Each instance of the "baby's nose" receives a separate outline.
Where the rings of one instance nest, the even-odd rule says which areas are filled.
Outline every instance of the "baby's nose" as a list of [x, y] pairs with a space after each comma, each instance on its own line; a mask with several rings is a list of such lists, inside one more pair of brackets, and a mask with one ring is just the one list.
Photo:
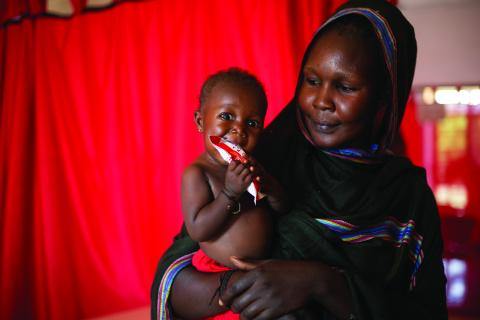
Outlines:
[[232, 134], [234, 134], [238, 135], [242, 137], [246, 136], [246, 133], [245, 126], [241, 124], [236, 124], [238, 125], [234, 125], [231, 130]]

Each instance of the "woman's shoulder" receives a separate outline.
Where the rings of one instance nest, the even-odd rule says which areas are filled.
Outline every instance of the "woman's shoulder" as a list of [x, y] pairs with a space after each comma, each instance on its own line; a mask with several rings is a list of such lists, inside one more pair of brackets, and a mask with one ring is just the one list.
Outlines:
[[389, 155], [385, 160], [385, 162], [381, 170], [390, 175], [393, 175], [398, 177], [402, 177], [405, 179], [409, 179], [414, 180], [417, 182], [427, 182], [426, 177], [426, 170], [422, 167], [414, 164], [408, 157], [404, 156], [394, 155]]
[[435, 199], [431, 188], [428, 183], [427, 176], [425, 168], [416, 165], [411, 162], [411, 160], [405, 157], [395, 156], [388, 161], [383, 169], [383, 176], [388, 177], [384, 179], [384, 183], [383, 188], [393, 190], [394, 190], [395, 198], [400, 199], [408, 200], [404, 205], [408, 207], [417, 206], [419, 205], [431, 208], [436, 208]]

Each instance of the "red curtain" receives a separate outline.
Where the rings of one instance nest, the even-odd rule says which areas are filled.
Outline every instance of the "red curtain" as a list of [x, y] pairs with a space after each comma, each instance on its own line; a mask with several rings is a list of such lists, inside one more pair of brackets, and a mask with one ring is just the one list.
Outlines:
[[65, 17], [80, 13], [80, 12], [91, 9], [97, 9], [113, 5], [120, 2], [129, 0], [2, 0], [0, 3], [0, 24], [15, 22], [25, 18], [44, 15], [46, 14]]
[[287, 102], [293, 93], [302, 54], [313, 32], [340, 1], [236, 0], [193, 0], [189, 1], [150, 1], [121, 3], [108, 10], [78, 14], [68, 19], [45, 17], [34, 19], [27, 18], [0, 28], [0, 238], [0, 275], [0, 319], [76, 319], [92, 317], [148, 304], [150, 287], [157, 261], [181, 225], [179, 185], [181, 170], [202, 151], [202, 142], [193, 124], [193, 114], [202, 81], [211, 73], [230, 66], [245, 68], [258, 75], [265, 85], [270, 105], [267, 118], [271, 119]]

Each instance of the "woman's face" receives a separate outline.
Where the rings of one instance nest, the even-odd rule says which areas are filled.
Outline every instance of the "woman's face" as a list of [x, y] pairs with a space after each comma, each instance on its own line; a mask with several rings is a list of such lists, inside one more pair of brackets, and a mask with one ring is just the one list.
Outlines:
[[303, 69], [303, 81], [299, 93], [298, 102], [305, 119], [305, 124], [315, 145], [322, 148], [353, 147], [365, 147], [370, 143], [376, 110], [378, 109], [376, 77], [374, 63], [371, 52], [361, 41], [344, 34], [340, 34], [333, 29], [320, 36], [313, 48]]
[[254, 91], [244, 86], [239, 86], [223, 83], [219, 83], [213, 88], [201, 110], [195, 113], [195, 121], [199, 130], [203, 132], [205, 147], [208, 154], [218, 162], [224, 163], [219, 153], [217, 152], [209, 138], [211, 136], [220, 136], [239, 146], [248, 153], [252, 151], [256, 145], [263, 127], [265, 112], [265, 107], [260, 105], [260, 99]]

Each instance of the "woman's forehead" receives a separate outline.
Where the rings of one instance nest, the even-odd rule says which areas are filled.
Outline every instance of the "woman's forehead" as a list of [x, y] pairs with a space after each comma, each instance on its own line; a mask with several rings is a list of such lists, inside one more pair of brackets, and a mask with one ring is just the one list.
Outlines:
[[374, 49], [365, 42], [360, 39], [356, 38], [344, 33], [340, 33], [334, 30], [331, 30], [324, 33], [317, 38], [310, 51], [304, 68], [321, 68], [325, 65], [333, 66], [342, 69], [342, 72], [348, 73], [369, 72], [377, 64], [381, 64], [384, 62], [376, 60]]

